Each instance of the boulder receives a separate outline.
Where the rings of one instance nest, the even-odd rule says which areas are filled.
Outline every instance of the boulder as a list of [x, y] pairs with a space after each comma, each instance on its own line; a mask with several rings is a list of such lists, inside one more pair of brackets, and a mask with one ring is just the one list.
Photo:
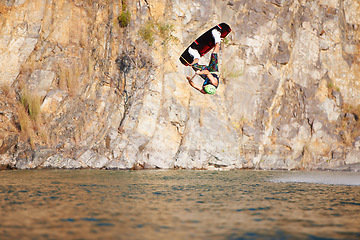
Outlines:
[[60, 104], [67, 96], [68, 94], [61, 90], [57, 89], [53, 90], [50, 90], [46, 95], [41, 106], [41, 112], [45, 113], [46, 114], [51, 114], [56, 112], [57, 111]]

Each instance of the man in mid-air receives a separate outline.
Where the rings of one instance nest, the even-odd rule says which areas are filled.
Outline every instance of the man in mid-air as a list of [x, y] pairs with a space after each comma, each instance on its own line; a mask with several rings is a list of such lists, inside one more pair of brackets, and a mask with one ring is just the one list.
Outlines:
[[195, 73], [201, 76], [204, 80], [202, 87], [196, 86], [192, 80], [193, 78], [189, 76], [186, 77], [190, 85], [197, 90], [204, 94], [213, 94], [215, 93], [219, 83], [218, 57], [219, 49], [220, 51], [221, 34], [217, 29], [212, 30], [212, 35], [214, 39], [215, 45], [213, 52], [212, 52], [210, 61], [208, 66], [198, 64], [200, 57], [200, 55], [198, 51], [192, 48], [189, 48], [189, 53], [194, 57], [194, 61], [189, 65], [194, 69]]

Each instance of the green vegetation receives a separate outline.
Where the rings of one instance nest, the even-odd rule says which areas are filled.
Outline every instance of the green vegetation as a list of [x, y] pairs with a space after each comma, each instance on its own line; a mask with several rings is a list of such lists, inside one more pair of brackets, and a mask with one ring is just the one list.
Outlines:
[[138, 33], [141, 38], [145, 41], [146, 41], [149, 46], [152, 46], [155, 40], [154, 37], [154, 28], [153, 23], [152, 23], [149, 21], [140, 29]]
[[227, 80], [236, 79], [240, 77], [244, 74], [245, 63], [244, 62], [243, 66], [239, 66], [235, 64], [229, 64], [231, 63], [224, 65], [223, 70], [222, 68], [223, 74], [222, 73], [223, 81], [226, 82]]
[[162, 45], [163, 44], [165, 44], [169, 42], [170, 41], [177, 41], [177, 38], [172, 35], [172, 34], [174, 30], [174, 26], [171, 24], [166, 23], [162, 22], [157, 22], [157, 26], [156, 24], [159, 34], [159, 35], [163, 41]]
[[120, 15], [119, 17], [118, 15], [118, 22], [121, 28], [124, 28], [128, 26], [131, 20], [131, 13], [127, 10], [128, 4], [127, 6], [126, 0], [122, 0], [122, 11]]
[[327, 85], [327, 88], [332, 91], [334, 90], [335, 91], [339, 91], [341, 90], [337, 87], [335, 85], [332, 81], [329, 81]]
[[131, 18], [131, 13], [127, 10], [125, 11], [123, 11], [118, 18], [118, 21], [121, 28], [124, 28], [128, 26], [130, 22]]
[[32, 94], [27, 90], [22, 90], [20, 96], [20, 101], [23, 106], [30, 117], [33, 120], [37, 119], [40, 113], [41, 100], [39, 96], [36, 95], [38, 94]]
[[230, 44], [230, 40], [228, 38], [224, 38], [223, 41], [224, 44], [226, 45]]
[[171, 24], [165, 22], [154, 20], [153, 21], [149, 21], [145, 23], [138, 33], [141, 38], [150, 46], [152, 46], [156, 40], [160, 41], [162, 45], [165, 45], [170, 42], [175, 42], [179, 40], [174, 36], [172, 34], [174, 31], [174, 26]]

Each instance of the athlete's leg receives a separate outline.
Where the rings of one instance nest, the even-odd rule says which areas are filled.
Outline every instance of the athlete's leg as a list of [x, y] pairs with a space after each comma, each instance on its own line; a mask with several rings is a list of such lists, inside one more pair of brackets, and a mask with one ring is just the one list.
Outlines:
[[213, 50], [213, 53], [219, 53], [220, 49], [220, 43], [216, 43], [216, 44]]
[[212, 33], [214, 40], [215, 46], [212, 53], [211, 58], [209, 65], [209, 67], [210, 71], [215, 72], [219, 71], [218, 70], [218, 58], [217, 54], [218, 54], [220, 50], [221, 34], [218, 30], [214, 29], [213, 31], [212, 29]]
[[192, 67], [195, 72], [199, 70], [199, 71], [208, 70], [210, 70], [207, 68], [209, 67], [205, 65], [201, 65], [197, 63], [193, 63], [195, 64], [192, 64]]
[[212, 54], [211, 53], [211, 58], [209, 63], [209, 67], [208, 68], [210, 72], [218, 72], [218, 56], [219, 48], [219, 44], [217, 43]]

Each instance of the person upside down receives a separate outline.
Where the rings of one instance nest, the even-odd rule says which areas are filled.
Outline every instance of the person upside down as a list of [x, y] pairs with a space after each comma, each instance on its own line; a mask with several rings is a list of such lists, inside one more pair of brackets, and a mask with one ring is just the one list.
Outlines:
[[192, 48], [189, 48], [189, 53], [194, 57], [194, 61], [189, 65], [192, 67], [196, 74], [200, 75], [204, 80], [202, 87], [196, 86], [192, 80], [193, 78], [189, 76], [186, 77], [190, 85], [195, 89], [199, 91], [204, 94], [214, 94], [219, 84], [218, 54], [220, 49], [221, 33], [215, 29], [211, 31], [215, 42], [215, 46], [213, 52], [212, 52], [210, 61], [208, 66], [199, 64], [200, 55], [198, 51]]

